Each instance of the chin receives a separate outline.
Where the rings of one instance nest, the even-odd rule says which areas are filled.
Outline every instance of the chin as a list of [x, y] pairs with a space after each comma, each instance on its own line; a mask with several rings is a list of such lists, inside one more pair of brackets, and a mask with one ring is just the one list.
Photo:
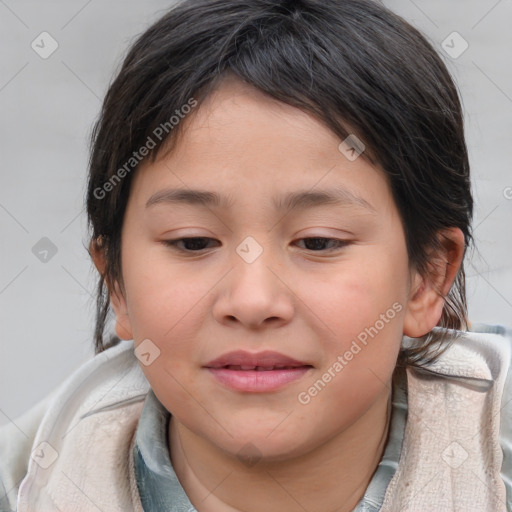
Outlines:
[[303, 442], [288, 435], [281, 438], [270, 439], [268, 433], [246, 432], [244, 436], [227, 440], [227, 443], [217, 444], [212, 440], [215, 444], [229, 455], [248, 467], [256, 466], [256, 464], [285, 462], [299, 457], [309, 451]]

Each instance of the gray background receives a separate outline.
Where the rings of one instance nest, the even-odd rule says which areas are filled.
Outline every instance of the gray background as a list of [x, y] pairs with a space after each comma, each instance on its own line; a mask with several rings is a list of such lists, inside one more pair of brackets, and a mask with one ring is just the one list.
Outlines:
[[[56, 1], [0, 0], [0, 411], [0, 424], [15, 418], [61, 383], [74, 369], [93, 354], [92, 340], [95, 276], [85, 248], [87, 230], [83, 204], [89, 135], [108, 84], [131, 40], [157, 18], [173, 3], [160, 0], [133, 1], [79, 0]], [[476, 205], [474, 232], [478, 250], [467, 258], [469, 312], [472, 321], [512, 325], [512, 267], [510, 253], [512, 246], [512, 175], [510, 164], [512, 153], [511, 129], [512, 109], [512, 0], [453, 0], [449, 1], [391, 0], [383, 2], [423, 31], [444, 56], [461, 89], [465, 109]], [[30, 46], [46, 30], [60, 46], [48, 59], [42, 59]], [[443, 50], [443, 40], [449, 51], [459, 53], [465, 43], [457, 36], [449, 36], [456, 30], [470, 47], [455, 59]], [[42, 237], [49, 238], [57, 251], [44, 257]]]

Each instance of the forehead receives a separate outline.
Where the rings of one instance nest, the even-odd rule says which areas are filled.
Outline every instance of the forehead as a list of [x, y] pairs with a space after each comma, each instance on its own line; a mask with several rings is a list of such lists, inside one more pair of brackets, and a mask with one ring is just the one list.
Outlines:
[[137, 172], [133, 186], [139, 190], [143, 187], [146, 201], [164, 188], [199, 189], [231, 193], [239, 189], [253, 195], [271, 196], [274, 204], [279, 192], [288, 192], [325, 189], [329, 187], [342, 188], [361, 199], [359, 203], [373, 204], [375, 197], [383, 203], [389, 202], [388, 184], [383, 171], [361, 157], [352, 162], [339, 150], [340, 138], [322, 122], [304, 111], [271, 98], [255, 88], [238, 80], [230, 78], [225, 80], [190, 114], [181, 122], [180, 135], [173, 144], [172, 151], [164, 153], [152, 164], [143, 163]]
[[[232, 78], [224, 80], [185, 121], [183, 128], [188, 134], [188, 142], [200, 145], [205, 144], [209, 146], [217, 145], [220, 150], [227, 148], [233, 150], [237, 147], [248, 150], [263, 143], [265, 149], [264, 153], [275, 153], [275, 149], [286, 144], [293, 150], [298, 144], [305, 145], [312, 153], [316, 149], [320, 151], [325, 144], [336, 146], [338, 137], [321, 122], [300, 109], [274, 99], [248, 84]], [[324, 139], [323, 144], [319, 144], [319, 138]], [[241, 144], [246, 144], [245, 148], [241, 148]]]

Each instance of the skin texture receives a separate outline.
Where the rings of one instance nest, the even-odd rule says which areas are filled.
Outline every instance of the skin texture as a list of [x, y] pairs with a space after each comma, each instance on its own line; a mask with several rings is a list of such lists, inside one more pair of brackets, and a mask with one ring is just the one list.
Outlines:
[[[456, 228], [445, 230], [445, 251], [432, 260], [439, 273], [425, 280], [409, 266], [403, 228], [384, 173], [361, 157], [351, 162], [339, 150], [340, 139], [311, 115], [268, 98], [250, 86], [228, 79], [197, 110], [183, 121], [185, 129], [173, 151], [152, 164], [144, 161], [134, 179], [122, 230], [122, 284], [110, 292], [117, 320], [116, 331], [121, 338], [134, 339], [135, 347], [148, 338], [161, 352], [149, 366], [141, 366], [159, 400], [172, 414], [169, 432], [170, 454], [177, 476], [198, 511], [351, 511], [361, 498], [382, 455], [389, 426], [390, 383], [403, 333], [414, 338], [428, 333], [439, 321], [444, 301], [434, 288], [446, 295], [460, 265], [464, 247], [463, 234]], [[313, 366], [302, 378], [270, 393], [235, 392], [219, 383], [203, 365], [224, 353], [240, 349], [251, 352], [274, 350]], [[354, 205], [323, 204], [310, 207], [275, 210], [272, 199], [291, 192], [324, 190], [335, 186], [346, 188], [372, 205], [373, 211]], [[348, 349], [357, 336], [394, 306], [396, 313], [345, 366], [306, 405], [298, 400]], [[154, 193], [171, 188], [199, 189], [218, 193], [229, 200], [230, 205], [145, 204]], [[250, 264], [236, 250], [249, 235], [264, 251]], [[192, 253], [191, 245], [167, 246], [162, 242], [182, 237], [208, 237], [203, 249]], [[306, 245], [305, 238], [340, 239], [349, 243], [338, 247], [333, 241]], [[104, 269], [102, 254], [96, 253], [94, 260], [100, 272]]]

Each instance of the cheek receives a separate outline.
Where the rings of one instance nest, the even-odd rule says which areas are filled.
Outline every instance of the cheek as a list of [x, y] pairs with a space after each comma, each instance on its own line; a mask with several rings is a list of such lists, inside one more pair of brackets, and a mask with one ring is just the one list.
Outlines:
[[172, 337], [176, 338], [175, 333], [179, 332], [178, 344], [182, 339], [184, 343], [188, 336], [192, 335], [190, 328], [198, 322], [193, 320], [201, 309], [201, 300], [206, 298], [216, 281], [203, 275], [199, 278], [197, 272], [190, 270], [190, 266], [177, 263], [171, 264], [164, 251], [158, 248], [145, 251], [133, 252], [125, 259], [123, 266], [124, 270], [128, 312], [132, 326], [135, 341], [145, 338], [163, 340]]
[[[321, 326], [324, 336], [319, 338], [324, 356], [321, 371], [302, 387], [299, 401], [308, 413], [308, 417], [324, 417], [323, 428], [327, 431], [338, 428], [340, 424], [350, 424], [362, 415], [381, 395], [385, 394], [396, 363], [403, 333], [403, 279], [391, 272], [382, 280], [381, 273], [386, 265], [372, 269], [367, 265], [359, 264], [339, 273], [328, 282], [316, 286], [316, 293], [310, 296], [311, 301], [308, 306], [318, 318], [314, 321], [316, 326]], [[304, 423], [300, 428], [306, 428]]]
[[[149, 339], [160, 349], [160, 356], [150, 365], [141, 367], [152, 388], [167, 408], [172, 411], [190, 409], [190, 397], [200, 395], [194, 373], [200, 363], [199, 358], [203, 351], [201, 344], [206, 337], [198, 335], [208, 312], [211, 291], [218, 280], [217, 275], [210, 276], [187, 269], [186, 265], [170, 264], [164, 252], [151, 250], [145, 251], [141, 250], [132, 252], [124, 261], [128, 313], [136, 347], [142, 340]], [[172, 403], [165, 402], [166, 397], [172, 397]]]
[[317, 318], [315, 324], [323, 329], [322, 343], [324, 356], [322, 367], [327, 384], [315, 406], [320, 408], [322, 403], [332, 403], [355, 417], [384, 390], [385, 383], [389, 381], [396, 363], [403, 334], [403, 320], [405, 309], [408, 270], [406, 249], [398, 243], [377, 251], [374, 246], [359, 251], [357, 260], [348, 260], [335, 271], [321, 279], [311, 277], [303, 279], [298, 296], [310, 298], [304, 301]]
[[369, 258], [360, 257], [357, 262], [342, 263], [336, 270], [321, 278], [312, 274], [306, 274], [296, 281], [297, 294], [308, 308], [321, 320], [330, 336], [339, 337], [344, 340], [354, 337], [365, 328], [377, 322], [383, 314], [390, 319], [400, 318], [399, 311], [405, 309], [407, 274], [406, 261], [400, 261], [399, 254], [391, 257], [380, 256], [377, 264]]

